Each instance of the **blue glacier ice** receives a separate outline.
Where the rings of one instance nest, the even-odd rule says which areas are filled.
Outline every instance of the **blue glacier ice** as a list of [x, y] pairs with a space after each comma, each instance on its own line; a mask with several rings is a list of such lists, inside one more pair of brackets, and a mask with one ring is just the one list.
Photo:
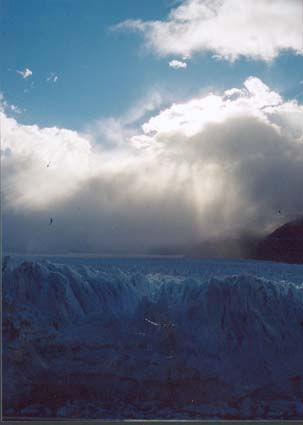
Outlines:
[[296, 419], [303, 418], [303, 266], [254, 261], [193, 260], [181, 259], [104, 259], [26, 258], [11, 256], [3, 259], [3, 410], [6, 417], [59, 417], [63, 418], [144, 419]]

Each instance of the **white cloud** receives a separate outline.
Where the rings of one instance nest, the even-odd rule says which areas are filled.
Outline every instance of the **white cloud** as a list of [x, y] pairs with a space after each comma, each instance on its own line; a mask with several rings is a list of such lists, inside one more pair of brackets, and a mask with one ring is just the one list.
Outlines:
[[[295, 211], [303, 211], [302, 187], [303, 175], [303, 106], [293, 100], [284, 101], [278, 93], [272, 90], [256, 77], [249, 77], [241, 88], [231, 88], [220, 94], [208, 93], [182, 103], [175, 103], [146, 119], [141, 129], [129, 129], [123, 118], [103, 120], [83, 134], [65, 129], [23, 125], [1, 113], [3, 140], [1, 148], [3, 207], [4, 215], [13, 211], [12, 216], [24, 223], [21, 231], [30, 238], [36, 233], [36, 243], [41, 247], [51, 238], [55, 247], [59, 245], [71, 249], [84, 241], [97, 250], [112, 248], [131, 249], [198, 241], [212, 236], [236, 234], [242, 230], [262, 231], [280, 223], [276, 211], [283, 210], [285, 221]], [[55, 215], [58, 229], [46, 234], [43, 225], [48, 214]], [[104, 147], [101, 140], [113, 139], [111, 150]], [[81, 215], [75, 215], [81, 205]]]
[[56, 83], [59, 77], [54, 73], [52, 72], [46, 79], [47, 82], [51, 82]]
[[33, 74], [31, 70], [27, 68], [24, 70], [17, 70], [16, 72], [22, 76], [24, 80], [25, 79], [29, 77]]
[[[2, 124], [3, 140], [1, 149], [9, 154], [3, 158], [5, 181], [3, 188], [7, 205], [15, 208], [38, 209], [72, 195], [81, 180], [90, 176], [90, 168], [92, 157], [90, 144], [84, 137], [70, 130], [55, 128], [40, 128], [35, 125], [29, 126], [21, 125], [14, 119], [8, 117], [2, 112], [1, 120]], [[47, 167], [48, 162], [52, 162], [52, 167]]]
[[139, 100], [121, 116], [117, 118], [111, 117], [98, 119], [94, 122], [87, 125], [86, 129], [87, 133], [91, 134], [95, 141], [100, 143], [109, 149], [115, 149], [118, 147], [123, 148], [125, 145], [127, 140], [133, 135], [137, 133], [137, 128], [139, 123], [147, 119], [147, 117], [159, 110], [160, 106], [167, 102], [170, 96], [167, 92], [154, 89], [148, 93], [143, 98]]
[[173, 60], [169, 62], [169, 66], [175, 69], [185, 68], [187, 67], [187, 63], [185, 62], [180, 61], [176, 60]]
[[247, 0], [243, 1], [235, 0], [184, 0], [181, 4], [171, 11], [167, 19], [163, 21], [151, 21], [129, 20], [117, 25], [116, 29], [128, 28], [143, 33], [147, 46], [160, 56], [165, 56], [173, 54], [189, 58], [196, 53], [207, 51], [212, 52], [218, 57], [233, 61], [241, 56], [268, 61], [273, 60], [281, 51], [289, 49], [298, 54], [303, 54], [303, 47], [301, 35], [302, 17], [302, 4], [300, 0]]
[[12, 104], [11, 106], [10, 104], [10, 109], [14, 112], [18, 114], [21, 114], [22, 113], [22, 109], [21, 109], [18, 107]]
[[206, 96], [192, 99], [183, 104], [174, 104], [169, 108], [164, 110], [158, 115], [153, 117], [147, 122], [142, 127], [145, 134], [172, 134], [175, 132], [182, 133], [187, 136], [190, 137], [202, 131], [209, 123], [221, 123], [230, 118], [239, 117], [248, 115], [253, 116], [265, 122], [268, 121], [266, 110], [270, 107], [281, 104], [282, 100], [279, 94], [271, 90], [259, 79], [255, 77], [249, 77], [244, 83], [244, 89], [239, 89], [235, 88], [225, 91], [223, 96], [211, 93]]
[[143, 118], [145, 118], [147, 114], [149, 114], [160, 108], [160, 107], [164, 102], [169, 97], [167, 93], [157, 90], [152, 90], [142, 99], [139, 101], [132, 107], [121, 117], [122, 125], [124, 126], [134, 124]]
[[14, 104], [9, 104], [5, 99], [3, 95], [4, 94], [0, 92], [0, 111], [2, 112], [6, 111], [10, 111], [14, 113], [20, 114], [24, 111], [22, 109], [17, 106], [13, 105]]

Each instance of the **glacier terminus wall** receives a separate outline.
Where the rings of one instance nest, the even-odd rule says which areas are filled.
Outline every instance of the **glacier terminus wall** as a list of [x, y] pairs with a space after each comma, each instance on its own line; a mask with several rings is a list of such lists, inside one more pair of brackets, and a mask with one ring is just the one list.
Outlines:
[[68, 261], [52, 258], [25, 258], [4, 257], [3, 263], [3, 414], [8, 417], [134, 419], [296, 419], [303, 418], [303, 267], [254, 261], [239, 262], [175, 259], [147, 260], [86, 260]]

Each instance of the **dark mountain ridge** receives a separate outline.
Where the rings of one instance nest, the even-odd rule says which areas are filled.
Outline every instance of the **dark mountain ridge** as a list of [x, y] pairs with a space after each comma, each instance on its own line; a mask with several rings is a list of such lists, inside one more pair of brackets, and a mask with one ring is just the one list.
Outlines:
[[256, 259], [267, 260], [291, 263], [303, 263], [303, 217], [294, 221], [288, 222], [278, 228], [258, 243], [256, 247], [256, 251], [254, 256]]
[[163, 247], [153, 251], [153, 254], [172, 255], [181, 255], [192, 258], [248, 259], [264, 260], [299, 264], [303, 263], [303, 218], [285, 223], [266, 236], [254, 235], [247, 233], [243, 233], [239, 236], [205, 240], [195, 244], [169, 247]]

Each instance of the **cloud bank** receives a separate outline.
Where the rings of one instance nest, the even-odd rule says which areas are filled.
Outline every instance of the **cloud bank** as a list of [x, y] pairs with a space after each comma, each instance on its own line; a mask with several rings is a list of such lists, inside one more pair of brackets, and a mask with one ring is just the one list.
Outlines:
[[129, 20], [119, 24], [114, 28], [121, 29], [129, 29], [141, 32], [144, 37], [147, 47], [160, 56], [175, 55], [190, 58], [193, 54], [201, 52], [211, 52], [218, 57], [232, 62], [242, 56], [249, 58], [270, 61], [277, 57], [281, 51], [289, 49], [298, 54], [303, 54], [302, 33], [302, 2], [298, 0], [247, 0], [243, 1], [235, 0], [184, 0], [179, 6], [172, 10], [166, 20], [160, 21]]
[[[69, 251], [100, 252], [140, 252], [166, 245], [191, 244], [210, 238], [236, 236], [245, 232], [265, 232], [282, 223], [279, 209], [283, 214], [283, 222], [303, 213], [302, 183], [303, 179], [303, 107], [294, 100], [286, 101], [256, 77], [249, 77], [240, 88], [232, 88], [222, 93], [211, 93], [172, 105], [146, 120], [140, 128], [133, 127], [131, 118], [120, 121], [119, 143], [103, 145], [104, 129], [98, 134], [98, 127], [94, 125], [94, 131], [83, 134], [65, 129], [22, 125], [2, 111], [1, 116], [3, 138], [1, 148], [2, 174], [2, 196], [4, 248], [23, 251], [65, 252]], [[49, 227], [50, 216], [54, 221]], [[139, 116], [132, 111], [131, 116]]]

